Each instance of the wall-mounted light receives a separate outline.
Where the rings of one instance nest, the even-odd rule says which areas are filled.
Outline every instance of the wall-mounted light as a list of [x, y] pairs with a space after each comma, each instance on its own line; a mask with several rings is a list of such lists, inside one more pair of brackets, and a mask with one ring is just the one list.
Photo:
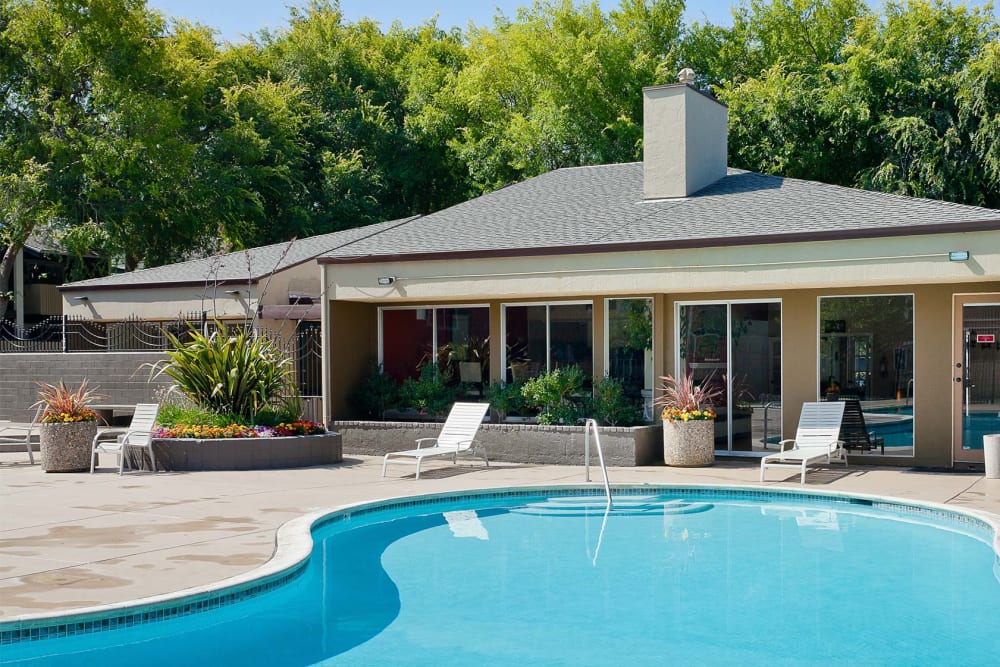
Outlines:
[[382, 286], [386, 286], [391, 285], [396, 281], [396, 276], [381, 276], [377, 278], [378, 285]]
[[239, 290], [227, 290], [226, 289], [225, 294], [236, 297], [239, 297], [241, 293]]
[[948, 257], [950, 261], [968, 261], [970, 258], [970, 252], [967, 250], [962, 250], [960, 251], [952, 251], [948, 253]]
[[75, 300], [84, 302], [89, 301], [89, 297], [85, 295], [81, 296], [76, 296], [72, 298]]

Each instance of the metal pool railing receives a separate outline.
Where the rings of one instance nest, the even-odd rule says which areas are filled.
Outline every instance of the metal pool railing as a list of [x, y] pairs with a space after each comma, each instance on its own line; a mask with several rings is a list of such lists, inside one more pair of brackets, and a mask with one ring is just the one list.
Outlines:
[[608, 475], [602, 450], [597, 422], [593, 419], [587, 419], [585, 422], [585, 451], [584, 456], [585, 464], [585, 481], [590, 482], [590, 434], [593, 433], [596, 443], [600, 466], [603, 476], [604, 485], [609, 509], [612, 505], [612, 498]]

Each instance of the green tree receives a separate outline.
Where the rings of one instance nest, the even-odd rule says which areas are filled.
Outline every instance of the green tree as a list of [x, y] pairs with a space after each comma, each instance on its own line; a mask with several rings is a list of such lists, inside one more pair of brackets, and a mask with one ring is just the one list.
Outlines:
[[183, 255], [199, 237], [201, 226], [193, 215], [183, 215], [192, 148], [184, 132], [185, 99], [176, 85], [179, 78], [169, 67], [170, 46], [161, 17], [148, 11], [141, 0], [93, 0], [85, 4], [72, 1], [4, 0], [0, 32], [0, 86], [6, 94], [0, 137], [0, 153], [5, 157], [0, 169], [4, 175], [17, 174], [14, 168], [31, 159], [50, 166], [46, 173], [48, 192], [62, 216], [54, 222], [66, 228], [88, 223], [102, 232], [91, 240], [121, 254], [130, 268], [142, 260], [166, 261]]
[[31, 233], [45, 224], [56, 213], [56, 206], [47, 192], [48, 166], [39, 164], [32, 159], [27, 159], [12, 173], [0, 173], [0, 242], [4, 249], [0, 264], [0, 318], [6, 313], [10, 295], [7, 291], [15, 260]]
[[735, 9], [732, 29], [698, 24], [685, 36], [683, 52], [730, 109], [730, 163], [746, 169], [894, 193], [989, 206], [1000, 206], [1000, 181], [997, 177], [998, 100], [997, 45], [999, 31], [990, 6], [973, 9], [940, 1], [887, 2], [878, 13], [847, 0], [754, 0]]
[[680, 30], [681, 2], [626, 0], [619, 10], [604, 14], [595, 2], [577, 6], [570, 1], [544, 2], [540, 0], [529, 8], [522, 8], [514, 21], [499, 15], [492, 29], [474, 28], [468, 33], [467, 63], [442, 93], [443, 113], [465, 120], [449, 147], [466, 167], [477, 190], [493, 189], [558, 167], [637, 160], [641, 136], [641, 86], [673, 78], [674, 64], [671, 54]]

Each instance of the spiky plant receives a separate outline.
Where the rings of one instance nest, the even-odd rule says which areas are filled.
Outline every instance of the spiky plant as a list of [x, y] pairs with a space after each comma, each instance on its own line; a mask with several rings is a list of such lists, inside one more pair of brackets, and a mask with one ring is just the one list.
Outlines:
[[168, 353], [168, 359], [152, 366], [152, 376], [166, 375], [174, 380], [179, 390], [200, 407], [213, 413], [229, 415], [248, 420], [262, 410], [279, 404], [289, 391], [293, 391], [291, 361], [270, 338], [255, 335], [244, 328], [231, 334], [222, 323], [217, 323], [218, 330], [207, 337], [193, 330], [189, 333], [190, 341], [184, 343], [167, 331], [167, 338], [176, 349]]
[[38, 396], [40, 400], [32, 406], [44, 405], [44, 410], [41, 417], [41, 423], [65, 423], [95, 421], [99, 418], [96, 413], [88, 407], [89, 402], [102, 398], [94, 390], [88, 389], [88, 382], [85, 378], [76, 390], [69, 389], [61, 379], [57, 385], [53, 385], [42, 382], [37, 383], [39, 387]]
[[716, 415], [712, 407], [723, 391], [720, 387], [711, 382], [711, 376], [701, 383], [696, 383], [691, 372], [679, 378], [667, 375], [660, 378], [660, 396], [654, 401], [654, 405], [663, 407], [662, 418], [671, 421], [682, 421], [714, 419]]

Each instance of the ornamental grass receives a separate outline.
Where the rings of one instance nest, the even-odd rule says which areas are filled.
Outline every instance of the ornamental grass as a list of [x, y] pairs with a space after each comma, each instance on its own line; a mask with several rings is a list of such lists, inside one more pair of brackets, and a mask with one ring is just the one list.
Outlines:
[[41, 382], [37, 383], [40, 388], [37, 394], [40, 400], [32, 406], [44, 405], [44, 410], [40, 419], [41, 423], [72, 423], [97, 421], [98, 415], [88, 407], [88, 403], [101, 398], [95, 391], [88, 389], [88, 382], [85, 378], [75, 391], [68, 388], [61, 379], [57, 386]]
[[191, 340], [184, 344], [170, 332], [164, 333], [175, 349], [168, 352], [168, 359], [152, 366], [152, 376], [166, 375], [174, 380], [179, 390], [199, 407], [216, 414], [232, 415], [244, 422], [252, 421], [254, 416], [279, 402], [291, 384], [291, 360], [285, 356], [275, 342], [265, 336], [257, 336], [245, 328], [231, 334], [223, 324], [216, 322], [218, 330], [207, 337], [193, 329], [189, 333]]
[[664, 407], [660, 418], [673, 422], [679, 421], [714, 420], [717, 415], [712, 408], [713, 402], [721, 396], [723, 390], [711, 381], [711, 375], [699, 384], [694, 380], [693, 373], [689, 373], [678, 379], [668, 375], [661, 377], [659, 389], [661, 393], [653, 404]]

